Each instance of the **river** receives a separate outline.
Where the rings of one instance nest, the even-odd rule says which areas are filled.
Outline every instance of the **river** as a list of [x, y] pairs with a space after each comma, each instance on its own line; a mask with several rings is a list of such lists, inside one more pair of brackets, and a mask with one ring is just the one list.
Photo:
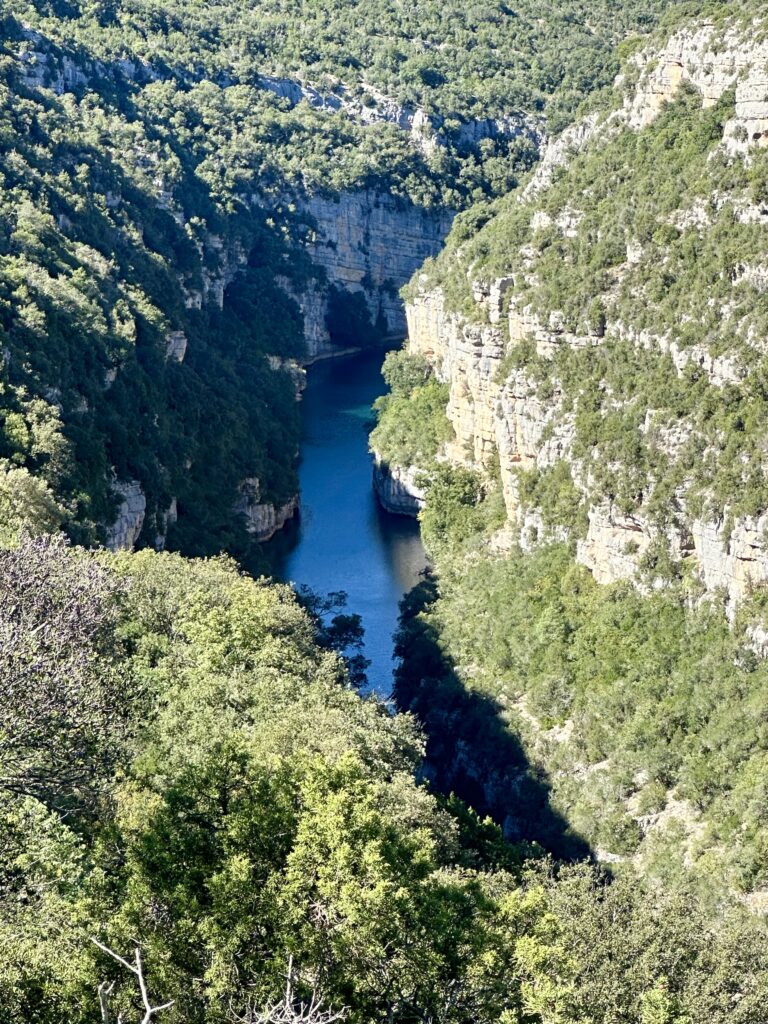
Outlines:
[[367, 671], [369, 688], [385, 698], [391, 693], [393, 669], [393, 633], [397, 625], [399, 599], [418, 582], [427, 561], [415, 520], [386, 513], [379, 505], [371, 486], [372, 468], [366, 440], [373, 422], [371, 404], [387, 389], [379, 371], [384, 353], [377, 351], [319, 362], [308, 369], [308, 381], [303, 400], [303, 431], [300, 468], [301, 514], [297, 521], [269, 544], [274, 576], [298, 586], [304, 584], [321, 595], [342, 589], [348, 596], [347, 610], [361, 615], [365, 633], [364, 655], [371, 663]]

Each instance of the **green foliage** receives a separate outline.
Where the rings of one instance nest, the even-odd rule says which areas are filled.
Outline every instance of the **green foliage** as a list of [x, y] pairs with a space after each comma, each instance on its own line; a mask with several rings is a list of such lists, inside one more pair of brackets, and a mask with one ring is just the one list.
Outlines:
[[[545, 190], [523, 203], [514, 195], [495, 204], [492, 217], [484, 207], [478, 230], [467, 239], [460, 226], [430, 270], [431, 281], [441, 287], [449, 304], [470, 319], [483, 316], [469, 296], [469, 277], [486, 279], [515, 273], [515, 307], [530, 309], [540, 321], [589, 340], [589, 344], [559, 345], [550, 359], [540, 357], [528, 340], [510, 346], [497, 378], [521, 372], [542, 397], [558, 398], [560, 419], [570, 418], [576, 433], [571, 455], [580, 460], [589, 481], [587, 501], [612, 503], [623, 515], [640, 509], [659, 528], [675, 525], [679, 494], [684, 491], [689, 512], [718, 520], [725, 515], [757, 515], [768, 503], [763, 454], [766, 421], [764, 356], [754, 342], [768, 333], [768, 299], [748, 268], [760, 266], [765, 239], [757, 218], [740, 213], [759, 197], [768, 157], [758, 146], [746, 157], [730, 154], [721, 143], [724, 126], [733, 113], [733, 94], [704, 109], [696, 91], [684, 88], [650, 125], [639, 132], [625, 126], [583, 147]], [[525, 503], [541, 498], [552, 516], [554, 494], [537, 494], [538, 477], [522, 483]], [[525, 273], [520, 273], [509, 253], [525, 252]], [[556, 513], [569, 525], [574, 515], [568, 503]], [[660, 353], [655, 339], [674, 346], [671, 355]], [[729, 381], [723, 384], [716, 372], [721, 364]]]
[[[643, 30], [668, 6], [665, 0], [648, 0], [638, 9], [602, 3], [590, 12], [590, 31], [584, 29], [578, 0], [546, 8], [528, 3], [513, 13], [497, 1], [478, 9], [432, 2], [412, 11], [381, 3], [305, 4], [300, 13], [280, 0], [253, 9], [240, 3], [59, 3], [38, 5], [16, 0], [4, 6], [0, 75], [0, 454], [49, 486], [71, 536], [84, 543], [98, 541], [116, 512], [111, 479], [138, 480], [148, 500], [141, 545], [167, 533], [166, 545], [200, 555], [226, 549], [246, 555], [249, 537], [232, 512], [242, 479], [258, 478], [263, 500], [281, 502], [294, 493], [298, 417], [290, 382], [266, 357], [302, 355], [302, 324], [297, 308], [275, 281], [278, 276], [299, 289], [311, 273], [304, 245], [310, 227], [296, 211], [308, 193], [368, 187], [426, 207], [456, 208], [508, 190], [536, 156], [530, 137], [501, 130], [492, 121], [514, 113], [568, 117], [581, 93], [615, 73], [611, 44], [627, 29]], [[382, 91], [411, 115], [417, 106], [428, 112], [444, 144], [421, 149], [401, 127], [375, 119], [369, 125], [343, 108], [342, 102], [368, 110], [383, 104]], [[331, 331], [342, 344], [377, 339], [382, 331], [354, 296], [331, 294]], [[189, 346], [182, 365], [166, 355], [168, 332], [184, 332]], [[279, 94], [311, 81], [321, 107]], [[177, 498], [178, 521], [167, 528], [171, 498]], [[289, 77], [273, 93], [266, 75]]]
[[429, 466], [443, 445], [453, 437], [453, 431], [446, 414], [448, 386], [437, 381], [424, 359], [402, 350], [388, 353], [381, 371], [392, 392], [377, 399], [374, 406], [377, 416], [377, 424], [369, 438], [370, 449], [385, 463], [400, 466], [425, 468]]
[[445, 412], [449, 388], [433, 379], [415, 388], [408, 396], [395, 393], [376, 400], [375, 406], [379, 421], [370, 436], [370, 447], [388, 463], [405, 466], [425, 466], [429, 464], [444, 443], [452, 437], [452, 429]]
[[[140, 946], [150, 993], [157, 1001], [176, 1000], [164, 1017], [185, 1024], [228, 1024], [253, 1018], [283, 995], [289, 964], [294, 998], [341, 1012], [354, 1024], [383, 1020], [406, 1024], [427, 1018], [445, 1024], [516, 1022], [579, 1024], [586, 1019], [744, 1024], [763, 1021], [768, 982], [764, 926], [733, 910], [713, 925], [692, 893], [647, 891], [632, 878], [611, 883], [586, 866], [556, 872], [548, 862], [522, 865], [529, 848], [513, 848], [454, 798], [440, 802], [415, 780], [423, 746], [412, 721], [373, 699], [363, 700], [349, 687], [339, 657], [315, 645], [313, 624], [288, 588], [245, 577], [225, 558], [200, 563], [152, 553], [93, 556], [44, 541], [26, 541], [25, 551], [2, 556], [27, 575], [12, 604], [33, 639], [51, 624], [49, 642], [86, 623], [51, 614], [51, 601], [40, 603], [41, 583], [55, 579], [53, 602], [65, 610], [75, 599], [101, 613], [99, 647], [89, 651], [89, 671], [112, 668], [116, 656], [134, 697], [125, 704], [130, 724], [110, 722], [120, 743], [101, 802], [78, 814], [56, 812], [46, 792], [16, 793], [0, 775], [0, 1001], [8, 1024], [93, 1021], [98, 1013], [97, 987], [111, 980], [110, 1012], [130, 1020], [139, 1006], [133, 978], [89, 942], [92, 935], [122, 955]], [[6, 661], [6, 682], [21, 679], [27, 665]], [[66, 738], [68, 725], [50, 722], [49, 743]], [[0, 694], [4, 722], [10, 709], [8, 686]], [[0, 623], [6, 624], [9, 604], [0, 603]]]
[[[501, 730], [521, 739], [533, 762], [540, 763], [550, 778], [552, 807], [576, 830], [599, 848], [625, 857], [639, 851], [647, 871], [665, 878], [675, 873], [684, 857], [704, 890], [733, 887], [746, 891], [762, 888], [768, 876], [764, 840], [767, 823], [754, 798], [763, 788], [757, 780], [766, 756], [762, 727], [766, 666], [748, 652], [749, 634], [731, 632], [721, 610], [706, 604], [694, 612], [686, 606], [685, 593], [672, 591], [644, 596], [631, 585], [599, 586], [562, 546], [545, 547], [531, 554], [513, 553], [505, 559], [457, 554], [464, 531], [462, 500], [453, 497], [458, 525], [440, 547], [441, 599], [410, 620], [406, 651], [414, 650], [425, 630], [433, 632], [448, 661], [426, 666], [417, 658], [404, 661], [397, 689], [403, 705], [436, 722], [441, 691], [422, 687], [419, 680], [441, 674], [448, 679], [458, 665], [461, 685], [492, 700]], [[441, 764], [448, 766], [456, 755], [455, 744], [470, 744], [481, 779], [496, 779], [491, 809], [497, 817], [509, 813], [518, 798], [515, 780], [518, 769], [504, 743], [476, 744], [477, 725], [466, 723], [451, 743], [435, 738]], [[651, 821], [671, 802], [672, 813], [644, 838], [639, 824]]]
[[27, 469], [0, 464], [0, 546], [12, 546], [18, 543], [23, 531], [35, 536], [55, 532], [64, 520], [66, 512], [57, 502], [49, 486], [41, 479], [32, 475]]
[[420, 514], [420, 520], [424, 544], [430, 552], [435, 552], [450, 544], [462, 542], [473, 536], [483, 525], [482, 514], [479, 507], [482, 496], [482, 482], [479, 474], [465, 468], [437, 464], [429, 474], [426, 505]]
[[384, 339], [386, 324], [374, 323], [364, 295], [360, 292], [349, 292], [336, 286], [330, 286], [326, 322], [331, 342], [340, 348], [373, 346], [380, 345]]
[[545, 528], [566, 527], [575, 537], [586, 533], [587, 521], [586, 510], [582, 494], [574, 484], [570, 468], [566, 460], [559, 460], [551, 466], [544, 469], [518, 470], [517, 476], [518, 496], [522, 507], [540, 510]]
[[[171, 497], [178, 497], [179, 519], [168, 542], [192, 551], [245, 550], [248, 539], [232, 513], [241, 479], [258, 476], [265, 499], [284, 500], [296, 489], [293, 457], [299, 428], [292, 384], [268, 364], [267, 355], [294, 356], [303, 352], [299, 312], [274, 281], [274, 268], [302, 234], [288, 210], [277, 224], [234, 192], [246, 184], [216, 180], [205, 170], [230, 109], [216, 102], [217, 87], [199, 90], [195, 112], [183, 103], [172, 113], [173, 86], [154, 83], [132, 102], [117, 80], [99, 82], [99, 91], [56, 94], [24, 86], [17, 62], [7, 57], [21, 46], [19, 26], [9, 18], [0, 73], [0, 167], [3, 186], [0, 207], [0, 459], [33, 475], [35, 483], [16, 475], [34, 508], [29, 513], [9, 508], [6, 533], [14, 535], [20, 515], [50, 524], [63, 518], [72, 535], [93, 542], [114, 513], [110, 477], [139, 480], [148, 499], [144, 543], [161, 533]], [[187, 297], [203, 290], [203, 277], [222, 275], [237, 252], [244, 254], [235, 289], [224, 294], [221, 310], [212, 300], [198, 310]], [[40, 58], [53, 68], [66, 58], [93, 74], [84, 54], [70, 54], [40, 40]], [[182, 365], [165, 354], [170, 330], [183, 332], [190, 343]], [[201, 136], [185, 119], [212, 119], [210, 134]], [[157, 192], [171, 194], [175, 217]], [[292, 263], [300, 277], [303, 264], [294, 254]]]
[[417, 388], [426, 384], [433, 375], [429, 365], [424, 357], [416, 354], [411, 354], [404, 350], [389, 351], [385, 357], [381, 372], [384, 379], [391, 392], [399, 397], [409, 398]]

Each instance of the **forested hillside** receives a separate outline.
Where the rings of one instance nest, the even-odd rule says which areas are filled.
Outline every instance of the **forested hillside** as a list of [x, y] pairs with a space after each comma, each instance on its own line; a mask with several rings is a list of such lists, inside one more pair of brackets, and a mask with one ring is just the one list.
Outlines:
[[[61, 524], [79, 541], [168, 546], [195, 553], [247, 550], [248, 536], [264, 537], [295, 509], [296, 371], [284, 360], [301, 357], [310, 330], [292, 295], [324, 337], [325, 269], [339, 243], [328, 237], [324, 265], [313, 267], [306, 244], [314, 229], [306, 197], [364, 193], [363, 214], [380, 200], [440, 211], [507, 190], [534, 158], [547, 115], [562, 123], [586, 90], [610, 79], [616, 67], [612, 44], [624, 33], [645, 29], [667, 4], [602, 5], [585, 26], [578, 2], [545, 11], [428, 3], [412, 13], [393, 5], [321, 4], [301, 8], [275, 4], [13, 3], [2, 14], [2, 352], [2, 501], [6, 531], [14, 532], [23, 514], [43, 528]], [[376, 334], [375, 311], [350, 301], [342, 286], [334, 312], [339, 340]], [[354, 286], [372, 302], [390, 303], [391, 280], [371, 281], [366, 269]], [[351, 224], [357, 255], [339, 256], [342, 283], [350, 275], [345, 259], [366, 261], [366, 227]], [[438, 245], [444, 213], [430, 229]], [[398, 257], [382, 254], [383, 273]]]
[[[766, 641], [768, 498], [766, 467], [768, 30], [755, 3], [507, 3], [257, 2], [8, 1], [0, 17], [0, 1023], [237, 1024], [768, 1024], [768, 879]], [[359, 660], [344, 658], [360, 629], [355, 609], [328, 621], [333, 601], [244, 573], [236, 562], [295, 513], [302, 361], [335, 345], [379, 341], [399, 324], [395, 276], [435, 249], [459, 209], [446, 249], [407, 288], [410, 344], [383, 365], [390, 393], [377, 403], [377, 482], [397, 477], [416, 508], [433, 570], [403, 601], [395, 704], [358, 692]]]
[[751, 1024], [765, 1020], [768, 968], [762, 925], [734, 908], [712, 925], [686, 890], [647, 893], [634, 880], [608, 885], [587, 866], [555, 870], [531, 848], [504, 845], [497, 827], [479, 819], [455, 800], [441, 801], [414, 780], [423, 744], [412, 720], [352, 691], [338, 655], [317, 645], [316, 628], [288, 589], [241, 576], [229, 561], [191, 562], [170, 554], [89, 555], [50, 539], [26, 541], [0, 555], [0, 656], [3, 667], [0, 890], [0, 1002], [2, 1021], [80, 1024], [97, 1020], [139, 1020], [139, 980], [110, 956], [109, 949], [132, 964], [138, 947], [151, 1007], [174, 1003], [151, 1018], [182, 1023], [283, 1020], [494, 1022], [699, 1021]]
[[[565, 852], [585, 841], [602, 861], [668, 884], [693, 879], [714, 908], [731, 889], [762, 913], [768, 881], [764, 803], [765, 698], [766, 354], [766, 29], [751, 4], [720, 5], [716, 19], [693, 21], [628, 58], [617, 84], [550, 148], [523, 189], [459, 220], [444, 253], [409, 286], [410, 354], [400, 356], [401, 369], [422, 367], [422, 379], [387, 398], [373, 440], [384, 461], [421, 465], [428, 483], [422, 530], [436, 558], [436, 580], [408, 602], [401, 638], [400, 704], [417, 712], [428, 729], [428, 757], [441, 787], [455, 789], [504, 822], [508, 837], [539, 838]], [[558, 818], [542, 814], [542, 798]]]

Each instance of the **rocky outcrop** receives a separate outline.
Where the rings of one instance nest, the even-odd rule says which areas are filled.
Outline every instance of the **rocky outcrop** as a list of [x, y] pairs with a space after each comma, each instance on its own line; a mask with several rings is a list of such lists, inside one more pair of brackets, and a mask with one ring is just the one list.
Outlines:
[[298, 495], [279, 506], [261, 500], [261, 490], [260, 481], [256, 477], [244, 480], [240, 486], [240, 495], [234, 507], [234, 513], [243, 517], [246, 530], [253, 539], [260, 542], [268, 541], [297, 514], [299, 507]]
[[536, 118], [521, 114], [508, 114], [500, 117], [460, 120], [447, 125], [445, 118], [410, 104], [399, 102], [367, 82], [353, 92], [338, 79], [324, 89], [310, 82], [292, 78], [264, 75], [259, 80], [260, 86], [285, 100], [293, 107], [303, 102], [316, 109], [344, 115], [361, 124], [389, 124], [407, 132], [414, 147], [429, 157], [437, 148], [452, 144], [462, 148], [476, 146], [485, 139], [512, 138], [525, 135], [538, 145], [542, 136], [542, 125]]
[[507, 282], [496, 281], [485, 293], [476, 292], [476, 299], [484, 304], [489, 322], [483, 325], [466, 322], [461, 316], [446, 311], [444, 297], [439, 289], [422, 291], [407, 307], [409, 349], [426, 357], [439, 378], [449, 384], [448, 417], [455, 433], [444, 449], [445, 456], [453, 462], [487, 468], [498, 457], [505, 503], [511, 519], [518, 517], [517, 472], [519, 468], [545, 468], [566, 455], [573, 437], [570, 420], [558, 419], [558, 396], [540, 397], [523, 370], [499, 378], [506, 347], [502, 330], [498, 325]]
[[454, 437], [446, 446], [445, 453], [448, 458], [457, 462], [487, 465], [497, 448], [496, 427], [496, 401], [500, 392], [495, 378], [504, 354], [504, 343], [501, 331], [496, 326], [484, 326], [466, 322], [459, 316], [446, 311], [442, 293], [438, 290], [423, 293], [406, 308], [410, 351], [423, 355], [432, 365], [439, 379], [449, 384], [448, 416], [454, 429]]
[[161, 78], [160, 73], [149, 64], [135, 59], [122, 58], [106, 63], [100, 60], [86, 58], [82, 52], [78, 53], [78, 60], [64, 52], [41, 33], [27, 26], [22, 26], [22, 37], [18, 45], [16, 57], [19, 64], [22, 83], [29, 88], [47, 88], [58, 95], [87, 90], [94, 79], [111, 78], [116, 81], [133, 82], [150, 82]]
[[166, 339], [166, 359], [181, 363], [186, 353], [188, 342], [187, 338], [184, 332], [180, 330], [168, 332]]
[[424, 490], [417, 482], [420, 471], [417, 467], [409, 467], [391, 466], [382, 460], [378, 453], [374, 453], [373, 482], [374, 490], [381, 505], [387, 512], [416, 518], [425, 504], [426, 494]]
[[307, 375], [306, 370], [296, 359], [287, 359], [277, 356], [272, 355], [268, 357], [269, 366], [273, 371], [286, 373], [289, 377], [294, 389], [296, 400], [300, 401], [307, 382]]
[[717, 523], [694, 519], [691, 529], [696, 556], [705, 584], [709, 590], [723, 590], [728, 595], [730, 609], [743, 597], [749, 594], [755, 586], [768, 582], [768, 512], [756, 517], [743, 517], [730, 524], [725, 521]]
[[138, 480], [114, 481], [112, 487], [114, 494], [121, 500], [115, 521], [106, 528], [105, 544], [108, 549], [114, 551], [123, 549], [130, 550], [134, 547], [143, 527], [147, 508], [146, 497]]
[[682, 31], [673, 36], [660, 53], [644, 53], [635, 59], [641, 73], [639, 88], [628, 99], [625, 110], [632, 127], [641, 128], [651, 123], [665, 104], [673, 98], [685, 82], [700, 92], [705, 107], [714, 105], [727, 90], [735, 88], [736, 111], [734, 119], [726, 126], [725, 135], [729, 149], [743, 149], [750, 144], [768, 145], [768, 39], [756, 32], [746, 45], [743, 27], [736, 25], [725, 29], [711, 22], [704, 22], [695, 28]]
[[167, 538], [168, 529], [178, 521], [178, 503], [176, 497], [172, 497], [168, 507], [165, 511], [158, 514], [158, 532], [154, 541], [154, 546], [156, 550], [161, 551], [165, 549]]
[[310, 258], [322, 270], [327, 285], [313, 283], [296, 297], [304, 317], [305, 333], [309, 358], [333, 349], [326, 321], [329, 284], [349, 292], [363, 294], [373, 323], [379, 323], [390, 337], [404, 337], [406, 332], [405, 312], [399, 291], [426, 259], [437, 254], [451, 226], [453, 217], [451, 212], [427, 210], [395, 197], [370, 190], [362, 190], [331, 196], [314, 195], [303, 202], [303, 209], [317, 227], [309, 247]]
[[[573, 458], [574, 416], [562, 409], [562, 396], [556, 388], [544, 394], [523, 368], [502, 373], [505, 344], [497, 321], [506, 285], [504, 279], [484, 289], [476, 285], [475, 296], [486, 323], [472, 323], [446, 309], [441, 289], [422, 289], [407, 306], [409, 348], [427, 358], [440, 378], [450, 384], [447, 412], [456, 437], [444, 447], [444, 455], [453, 462], [486, 469], [497, 455], [508, 518], [524, 547], [530, 547], [532, 538], [564, 536], [563, 530], [544, 531], [535, 512], [520, 507], [517, 479], [518, 469], [547, 469], [563, 458], [570, 464], [574, 481], [589, 496], [590, 467]], [[731, 613], [754, 586], [768, 581], [768, 512], [756, 517], [731, 518], [727, 510], [719, 523], [688, 516], [684, 490], [674, 496], [666, 525], [662, 528], [642, 509], [624, 514], [608, 502], [589, 507], [587, 534], [577, 543], [577, 560], [589, 568], [599, 582], [610, 583], [633, 576], [654, 544], [662, 541], [673, 560], [693, 559], [707, 592], [723, 591]], [[561, 344], [586, 345], [597, 342], [593, 336], [570, 336], [546, 329], [513, 308], [507, 312], [510, 343], [534, 336], [539, 354], [548, 356]], [[672, 356], [681, 374], [691, 360], [708, 374], [711, 384], [718, 388], [742, 381], [742, 371], [695, 348], [676, 353], [669, 344], [660, 344], [659, 350]], [[643, 430], [655, 430], [665, 451], [673, 455], [682, 448], [689, 434], [684, 422], [669, 428], [656, 427], [650, 409]]]

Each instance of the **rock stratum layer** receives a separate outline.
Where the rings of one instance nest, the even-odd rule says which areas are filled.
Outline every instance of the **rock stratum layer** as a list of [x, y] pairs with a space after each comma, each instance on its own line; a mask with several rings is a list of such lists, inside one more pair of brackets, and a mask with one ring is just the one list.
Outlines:
[[374, 452], [373, 486], [381, 506], [388, 512], [415, 518], [424, 506], [426, 498], [425, 489], [418, 484], [419, 470], [415, 467], [390, 466], [383, 462], [379, 455]]

